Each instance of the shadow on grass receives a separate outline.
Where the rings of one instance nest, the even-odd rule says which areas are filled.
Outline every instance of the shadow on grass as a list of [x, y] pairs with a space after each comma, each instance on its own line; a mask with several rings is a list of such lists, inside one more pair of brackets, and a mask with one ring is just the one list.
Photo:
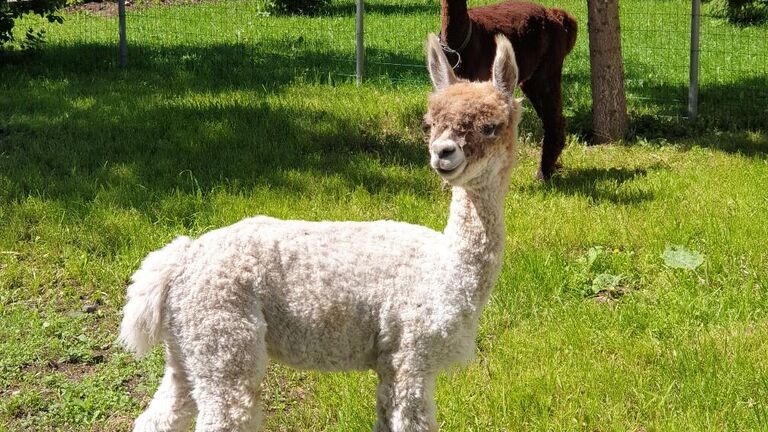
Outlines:
[[[729, 153], [762, 158], [768, 157], [768, 76], [745, 78], [733, 83], [721, 84], [702, 84], [699, 93], [699, 112], [696, 120], [692, 121], [684, 117], [687, 106], [653, 108], [648, 112], [634, 113], [630, 128], [630, 139], [649, 139], [662, 145], [669, 140], [675, 140], [686, 145], [710, 148]], [[658, 85], [649, 87], [643, 93], [651, 104], [669, 94], [685, 94], [688, 89], [682, 86]]]
[[[115, 69], [115, 47], [99, 44], [46, 47], [38, 58], [15, 58], [12, 64], [1, 65], [0, 130], [0, 168], [14, 185], [6, 196], [14, 199], [35, 192], [81, 200], [95, 196], [102, 184], [127, 182], [154, 194], [175, 191], [211, 190], [220, 186], [246, 191], [256, 185], [267, 185], [295, 193], [303, 187], [293, 173], [298, 171], [313, 176], [336, 176], [352, 187], [362, 186], [372, 191], [427, 193], [417, 178], [388, 174], [386, 169], [367, 169], [372, 162], [384, 166], [424, 166], [427, 155], [416, 134], [397, 131], [386, 134], [376, 120], [360, 120], [335, 108], [298, 108], [301, 104], [270, 104], [260, 98], [283, 93], [287, 86], [299, 80], [307, 82], [335, 82], [333, 77], [353, 72], [354, 63], [344, 52], [300, 39], [275, 39], [253, 46], [226, 44], [203, 46], [134, 46], [130, 52], [130, 66], [125, 72]], [[656, 123], [643, 126], [643, 116], [633, 122], [637, 137], [681, 137], [693, 131], [692, 145], [710, 146], [728, 152], [765, 155], [768, 116], [757, 116], [762, 122], [755, 123], [738, 113], [703, 109], [698, 129], [680, 118], [667, 125]], [[618, 203], [632, 203], [651, 198], [640, 191], [632, 192], [600, 187], [609, 183], [623, 185], [646, 171], [614, 169], [570, 172], [567, 167], [562, 177], [552, 182], [552, 189]], [[768, 88], [765, 78], [756, 78], [729, 85], [703, 87], [701, 101], [744, 97], [758, 87]], [[427, 84], [423, 68], [369, 68], [368, 80], [407, 80]], [[206, 94], [248, 90], [255, 93], [233, 103], [178, 102], [189, 94]], [[395, 64], [420, 64], [423, 59], [382, 50], [371, 50], [370, 57]], [[755, 132], [712, 133], [708, 125], [752, 125]], [[661, 85], [641, 89], [650, 101], [679, 88]], [[418, 107], [404, 113], [417, 131], [419, 120]], [[586, 73], [567, 75], [565, 84], [590, 80]], [[588, 115], [586, 104], [575, 111], [571, 121]], [[135, 205], [141, 194], [129, 194], [126, 205]], [[758, 113], [753, 109], [743, 108], [742, 113]], [[121, 169], [130, 173], [114, 174]]]
[[[736, 139], [731, 142], [718, 142], [711, 138], [726, 135], [737, 136], [744, 135], [753, 136], [748, 131], [764, 135], [768, 132], [768, 76], [750, 76], [728, 83], [711, 83], [702, 75], [699, 93], [699, 111], [697, 120], [692, 122], [687, 117], [688, 86], [649, 81], [646, 77], [658, 75], [646, 64], [627, 62], [625, 66], [627, 78], [626, 88], [630, 115], [629, 141], [642, 140], [698, 139], [705, 146], [719, 149], [726, 152], [755, 155], [768, 153], [768, 144], [755, 144], [754, 139]], [[591, 136], [591, 105], [588, 94], [574, 95], [568, 122], [569, 132], [588, 140]], [[563, 74], [563, 89], [573, 86], [589, 91], [591, 79], [588, 70]]]
[[[11, 52], [0, 56], [0, 68], [5, 68], [3, 74], [18, 72], [25, 75], [59, 77], [87, 78], [116, 76], [122, 73], [128, 76], [135, 73], [142, 74], [142, 78], [157, 78], [164, 88], [218, 89], [223, 87], [256, 88], [275, 91], [296, 81], [326, 83], [354, 81], [355, 61], [354, 53], [345, 51], [325, 41], [286, 36], [261, 40], [253, 44], [224, 43], [201, 46], [195, 45], [130, 45], [127, 53], [128, 67], [124, 72], [117, 69], [117, 51], [115, 46], [95, 43], [47, 46], [39, 52], [29, 53]], [[424, 56], [413, 56], [392, 51], [370, 48], [365, 51], [371, 67], [366, 69], [366, 80], [376, 82], [383, 78], [400, 81], [408, 78], [419, 84], [428, 84]]]
[[[150, 48], [124, 72], [102, 61], [113, 47], [95, 46], [52, 47], [40, 58], [0, 67], [5, 83], [0, 84], [0, 155], [0, 173], [12, 183], [0, 188], [7, 200], [20, 199], [31, 194], [80, 203], [92, 200], [106, 186], [120, 191], [114, 198], [116, 204], [151, 211], [157, 201], [176, 192], [196, 193], [225, 188], [234, 193], [247, 192], [258, 185], [292, 194], [308, 193], [320, 179], [330, 177], [350, 190], [361, 187], [373, 193], [397, 193], [430, 194], [434, 192], [419, 176], [406, 175], [412, 167], [426, 166], [427, 156], [420, 137], [418, 106], [405, 109], [414, 117], [409, 131], [386, 132], [377, 118], [359, 119], [353, 110], [340, 109], [338, 100], [327, 108], [302, 103], [300, 95], [289, 95], [294, 101], [267, 101], [295, 79], [296, 66], [324, 64], [327, 53], [304, 52], [269, 53], [255, 58], [245, 57], [248, 49], [237, 46]], [[82, 57], [80, 62], [62, 61]], [[387, 167], [401, 167], [406, 170], [392, 170]], [[250, 91], [245, 97], [236, 93]]]
[[597, 202], [608, 202], [621, 205], [635, 205], [653, 199], [653, 193], [639, 188], [631, 187], [631, 183], [638, 179], [646, 177], [650, 171], [661, 169], [658, 165], [640, 168], [570, 168], [566, 167], [548, 183], [532, 183], [520, 189], [527, 192], [549, 190], [568, 195], [585, 197]]

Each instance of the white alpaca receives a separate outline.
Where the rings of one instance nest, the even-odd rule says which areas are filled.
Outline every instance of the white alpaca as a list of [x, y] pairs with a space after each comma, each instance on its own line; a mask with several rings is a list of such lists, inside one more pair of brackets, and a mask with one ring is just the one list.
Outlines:
[[435, 88], [425, 120], [431, 127], [430, 145], [431, 165], [452, 188], [453, 199], [445, 232], [392, 221], [360, 222], [306, 222], [254, 217], [208, 233], [195, 240], [183, 237], [148, 255], [132, 279], [119, 336], [123, 344], [140, 356], [158, 342], [165, 343], [165, 375], [150, 406], [135, 422], [134, 431], [185, 431], [196, 414], [196, 431], [256, 431], [261, 423], [260, 388], [269, 358], [295, 367], [327, 370], [374, 369], [378, 376], [376, 432], [437, 431], [433, 393], [437, 373], [448, 365], [471, 358], [480, 314], [498, 277], [505, 240], [503, 208], [513, 161], [521, 108], [513, 93], [517, 83], [517, 68], [512, 47], [505, 37], [499, 37], [491, 82], [469, 82], [457, 79], [433, 34], [428, 40], [428, 68]]

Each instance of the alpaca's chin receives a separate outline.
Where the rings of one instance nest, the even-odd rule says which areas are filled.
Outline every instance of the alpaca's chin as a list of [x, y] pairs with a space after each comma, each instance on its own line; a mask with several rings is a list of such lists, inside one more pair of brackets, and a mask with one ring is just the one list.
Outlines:
[[433, 168], [438, 174], [444, 180], [452, 184], [457, 182], [464, 172], [467, 165], [466, 159], [458, 165], [450, 169], [446, 169], [439, 166], [433, 166]]

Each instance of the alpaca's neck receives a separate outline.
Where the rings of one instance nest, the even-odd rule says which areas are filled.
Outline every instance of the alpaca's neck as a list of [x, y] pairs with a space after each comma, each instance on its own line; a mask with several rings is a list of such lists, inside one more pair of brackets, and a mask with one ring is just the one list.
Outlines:
[[471, 302], [473, 307], [479, 308], [484, 305], [497, 278], [501, 265], [505, 239], [504, 202], [508, 189], [509, 173], [498, 176], [489, 185], [468, 189], [454, 186], [448, 222], [445, 231], [455, 262], [458, 278], [469, 283], [461, 287], [464, 297]]
[[470, 19], [468, 13], [466, 0], [441, 0], [441, 36], [445, 44], [450, 47], [455, 49], [461, 46], [468, 34], [470, 25]]

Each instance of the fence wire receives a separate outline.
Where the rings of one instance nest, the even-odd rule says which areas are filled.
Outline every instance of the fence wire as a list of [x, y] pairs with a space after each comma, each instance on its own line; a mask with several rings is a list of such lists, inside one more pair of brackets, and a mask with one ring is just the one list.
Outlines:
[[[224, 79], [250, 80], [255, 84], [267, 86], [301, 80], [326, 82], [355, 80], [355, 0], [335, 0], [320, 17], [274, 16], [266, 11], [264, 0], [161, 0], [139, 4], [127, 4], [128, 69], [142, 69], [168, 75], [170, 83], [175, 75], [209, 74]], [[648, 123], [669, 122], [684, 125], [687, 112], [691, 2], [683, 0], [621, 2], [622, 48], [626, 79], [625, 86], [632, 116], [640, 130]], [[700, 59], [699, 124], [718, 129], [768, 129], [768, 26], [743, 28], [729, 24], [705, 4], [701, 16]], [[440, 30], [440, 5], [436, 0], [371, 0], [366, 2], [365, 29], [366, 82], [385, 82], [397, 85], [426, 85], [428, 81], [424, 65], [423, 45], [426, 33]], [[69, 7], [64, 25], [47, 27], [49, 42], [72, 49], [71, 55], [81, 56], [83, 65], [117, 65], [117, 7], [115, 3], [87, 3]], [[588, 130], [591, 105], [586, 1], [581, 0], [545, 0], [544, 5], [564, 8], [576, 17], [580, 25], [577, 46], [565, 61], [563, 86], [566, 115], [576, 130]], [[479, 5], [486, 0], [470, 1], [470, 7]]]
[[[712, 2], [703, 5], [700, 17], [699, 50], [699, 121], [709, 128], [726, 129], [768, 129], [768, 26], [743, 28], [730, 24], [713, 10]], [[645, 116], [666, 118], [686, 117], [690, 56], [691, 20], [691, 2], [670, 2], [639, 3], [622, 3], [622, 45], [628, 98], [633, 100], [634, 115], [641, 118]]]

